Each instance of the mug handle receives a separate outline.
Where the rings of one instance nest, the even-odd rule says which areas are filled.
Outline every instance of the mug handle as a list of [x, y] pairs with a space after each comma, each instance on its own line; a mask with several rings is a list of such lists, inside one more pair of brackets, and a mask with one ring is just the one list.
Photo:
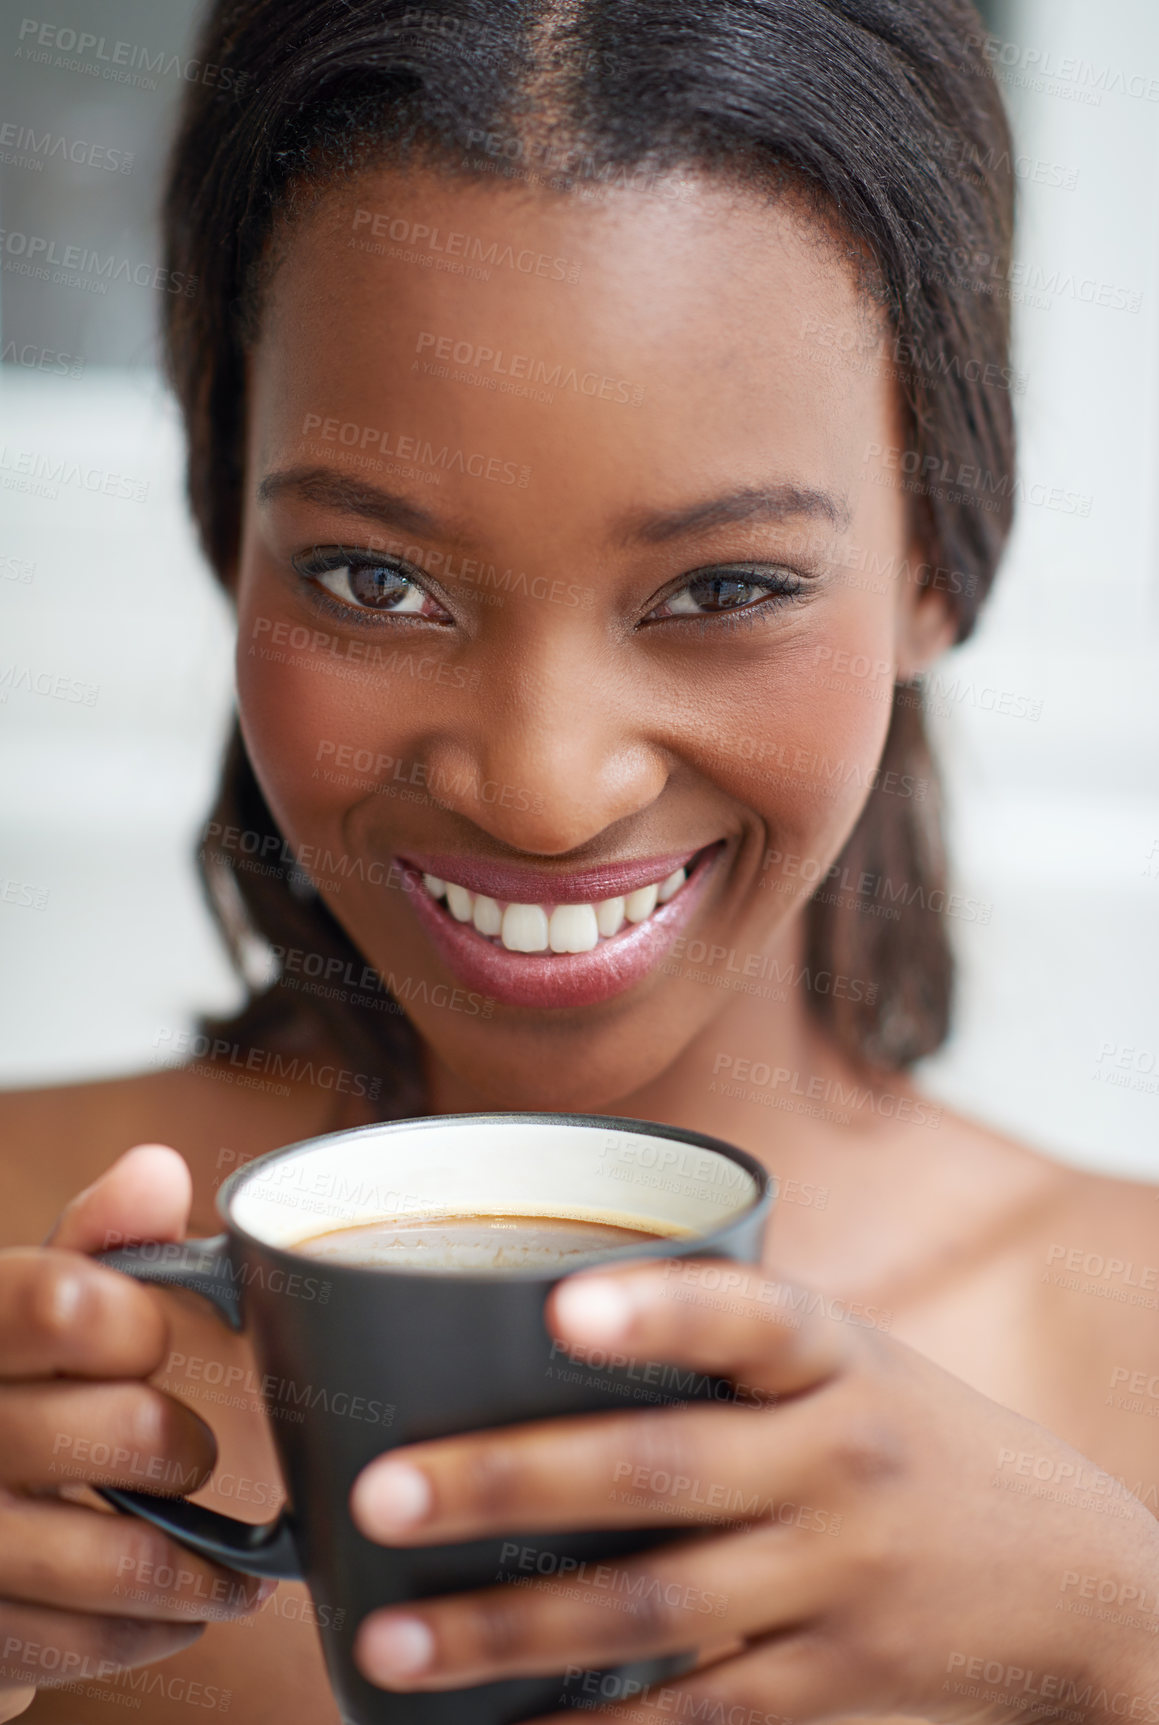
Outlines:
[[[294, 1541], [292, 1517], [285, 1508], [271, 1523], [254, 1525], [181, 1499], [114, 1487], [96, 1487], [99, 1494], [115, 1508], [145, 1520], [196, 1553], [243, 1574], [278, 1579], [303, 1579]], [[208, 1298], [230, 1329], [242, 1331], [239, 1285], [233, 1273], [226, 1234], [207, 1239], [193, 1239], [178, 1243], [143, 1243], [95, 1255], [96, 1261], [145, 1283], [182, 1287]]]

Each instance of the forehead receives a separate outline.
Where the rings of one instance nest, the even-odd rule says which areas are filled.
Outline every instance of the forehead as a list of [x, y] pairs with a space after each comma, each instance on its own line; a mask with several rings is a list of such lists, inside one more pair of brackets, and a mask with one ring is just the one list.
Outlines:
[[391, 169], [366, 173], [325, 193], [284, 234], [251, 365], [251, 454], [265, 467], [290, 458], [305, 429], [330, 438], [339, 463], [384, 428], [437, 438], [548, 475], [638, 485], [643, 468], [655, 493], [687, 495], [691, 470], [700, 486], [764, 480], [772, 462], [781, 478], [847, 487], [864, 465], [866, 445], [893, 421], [894, 403], [884, 366], [856, 363], [880, 334], [843, 246], [795, 201], [696, 175], [607, 193], [596, 203], [568, 193]]

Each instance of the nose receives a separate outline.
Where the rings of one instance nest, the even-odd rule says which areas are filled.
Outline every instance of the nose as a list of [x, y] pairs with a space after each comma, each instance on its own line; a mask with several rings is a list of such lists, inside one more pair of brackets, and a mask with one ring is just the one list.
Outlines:
[[565, 630], [532, 643], [525, 636], [500, 664], [490, 655], [464, 719], [454, 729], [430, 738], [426, 750], [431, 784], [439, 801], [510, 848], [545, 856], [567, 854], [598, 838], [606, 829], [644, 811], [661, 795], [668, 778], [670, 760], [649, 719], [648, 693], [606, 642], [577, 640], [578, 631]]

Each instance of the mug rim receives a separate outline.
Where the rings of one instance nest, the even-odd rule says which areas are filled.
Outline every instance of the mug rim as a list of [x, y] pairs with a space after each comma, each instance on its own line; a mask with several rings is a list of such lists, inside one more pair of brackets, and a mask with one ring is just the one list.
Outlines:
[[[751, 1153], [710, 1135], [657, 1122], [624, 1117], [544, 1111], [491, 1111], [449, 1115], [431, 1115], [372, 1123], [318, 1135], [267, 1151], [226, 1176], [215, 1197], [215, 1207], [229, 1237], [293, 1263], [323, 1267], [327, 1275], [485, 1283], [489, 1286], [506, 1283], [555, 1282], [573, 1273], [642, 1258], [666, 1258], [678, 1247], [682, 1257], [712, 1251], [739, 1223], [768, 1214], [775, 1195], [770, 1171]], [[611, 1248], [590, 1262], [577, 1265], [574, 1270], [534, 1268], [488, 1272], [356, 1264], [312, 1258], [294, 1248], [272, 1244], [245, 1230], [230, 1212], [235, 1196], [260, 1166], [306, 1153], [336, 1139], [351, 1140], [371, 1134], [391, 1131], [444, 1128], [448, 1125], [476, 1126], [509, 1123], [618, 1129], [648, 1137], [660, 1137], [719, 1154], [751, 1175], [757, 1188], [754, 1197], [709, 1231], [676, 1238], [660, 1237], [645, 1244]]]

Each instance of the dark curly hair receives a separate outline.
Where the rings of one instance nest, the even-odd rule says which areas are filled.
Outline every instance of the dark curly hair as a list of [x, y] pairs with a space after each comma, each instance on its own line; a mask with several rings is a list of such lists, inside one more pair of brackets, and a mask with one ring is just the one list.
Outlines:
[[[206, 20], [197, 53], [216, 76], [188, 85], [163, 208], [168, 268], [198, 285], [166, 303], [168, 364], [188, 430], [190, 497], [204, 548], [221, 581], [232, 582], [242, 502], [245, 353], [259, 315], [262, 268], [277, 221], [292, 216], [293, 200], [377, 160], [411, 160], [469, 177], [520, 171], [554, 193], [632, 173], [698, 168], [792, 189], [844, 235], [851, 255], [871, 261], [865, 278], [889, 325], [887, 351], [907, 418], [915, 529], [926, 559], [915, 578], [944, 586], [964, 640], [991, 583], [1012, 519], [1014, 447], [1007, 299], [991, 290], [1012, 243], [1013, 181], [1008, 123], [982, 51], [982, 22], [965, 0], [218, 0]], [[877, 983], [856, 1001], [811, 984], [808, 1001], [838, 1045], [863, 1069], [898, 1070], [937, 1048], [947, 1036], [954, 966], [936, 894], [946, 880], [934, 767], [924, 734], [920, 690], [898, 687], [878, 781], [894, 771], [930, 785], [924, 800], [873, 790], [837, 864], [855, 890], [818, 893], [807, 907], [807, 970], [815, 977], [842, 971]], [[200, 854], [215, 906], [238, 955], [249, 923], [276, 947], [302, 947], [348, 978], [364, 965], [345, 932], [293, 867], [249, 868], [215, 836], [228, 826], [245, 832], [256, 855], [285, 852], [237, 732]], [[417, 1033], [380, 987], [298, 994], [277, 983], [257, 990], [225, 1030], [232, 1045], [279, 1046], [321, 1040], [382, 1079], [384, 1114], [423, 1111]], [[896, 919], [876, 914], [874, 882], [906, 882]], [[983, 477], [978, 487], [920, 483], [965, 466]]]

